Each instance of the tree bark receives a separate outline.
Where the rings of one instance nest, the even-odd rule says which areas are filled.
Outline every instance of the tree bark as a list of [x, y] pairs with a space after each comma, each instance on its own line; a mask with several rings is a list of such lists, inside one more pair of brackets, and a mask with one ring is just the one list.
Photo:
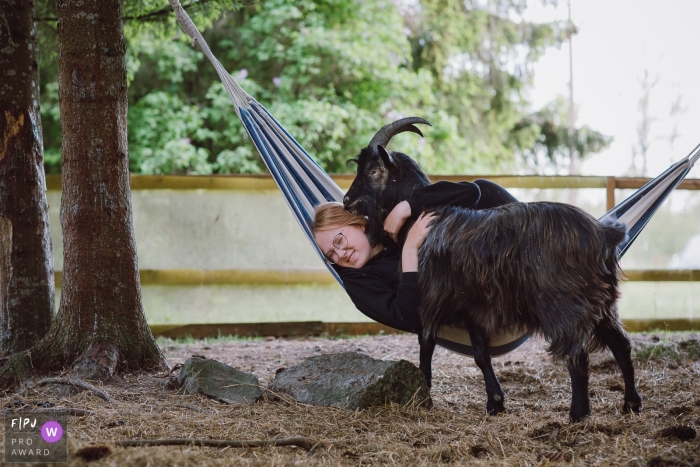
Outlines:
[[59, 0], [58, 5], [59, 31], [59, 96], [62, 124], [62, 183], [61, 220], [64, 242], [64, 264], [61, 303], [55, 322], [44, 339], [29, 352], [13, 357], [0, 371], [0, 386], [14, 383], [29, 369], [48, 371], [70, 366], [75, 374], [85, 379], [108, 380], [117, 370], [166, 369], [167, 364], [148, 327], [142, 305], [130, 195], [127, 143], [127, 93], [125, 55], [126, 48], [123, 35], [121, 0]]
[[48, 332], [54, 311], [54, 285], [52, 247], [50, 234], [39, 107], [39, 78], [37, 30], [34, 21], [35, 3], [31, 1], [11, 0], [0, 0], [0, 6], [3, 23], [8, 29], [0, 28], [0, 353], [12, 353], [30, 348]]

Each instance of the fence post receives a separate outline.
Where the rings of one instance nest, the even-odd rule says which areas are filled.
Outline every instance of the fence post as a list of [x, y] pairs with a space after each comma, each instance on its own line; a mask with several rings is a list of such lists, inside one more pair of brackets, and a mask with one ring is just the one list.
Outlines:
[[616, 178], [613, 176], [607, 176], [606, 179], [606, 191], [607, 197], [606, 195], [607, 211], [608, 211], [615, 207], [615, 198]]

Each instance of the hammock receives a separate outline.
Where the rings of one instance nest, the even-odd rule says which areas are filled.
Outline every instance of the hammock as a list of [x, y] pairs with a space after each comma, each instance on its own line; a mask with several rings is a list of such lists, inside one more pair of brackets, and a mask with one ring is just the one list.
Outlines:
[[[344, 193], [300, 145], [265, 108], [239, 86], [212, 53], [199, 31], [177, 0], [169, 0], [181, 27], [191, 37], [193, 45], [197, 45], [214, 66], [247, 132], [284, 197], [289, 207], [317, 254], [342, 287], [342, 281], [333, 267], [326, 262], [323, 253], [314, 241], [310, 228], [315, 206], [328, 201], [342, 202]], [[626, 224], [628, 228], [628, 239], [618, 247], [620, 256], [625, 253], [662, 203], [684, 178], [700, 155], [700, 144], [689, 155], [652, 180], [599, 219], [614, 219]], [[449, 327], [442, 330], [437, 339], [438, 345], [464, 355], [473, 356], [468, 331]], [[498, 356], [510, 352], [529, 339], [529, 335], [519, 332], [507, 333], [491, 342], [491, 355]]]

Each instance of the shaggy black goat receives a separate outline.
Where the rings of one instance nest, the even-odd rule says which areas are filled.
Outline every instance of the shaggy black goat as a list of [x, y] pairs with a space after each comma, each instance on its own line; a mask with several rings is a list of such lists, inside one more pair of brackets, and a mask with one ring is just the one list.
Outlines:
[[[429, 121], [416, 117], [408, 117], [382, 127], [357, 157], [348, 161], [357, 163], [357, 175], [344, 199], [345, 209], [368, 217], [367, 235], [372, 246], [382, 242], [384, 237], [383, 220], [398, 203], [408, 198], [419, 188], [430, 185], [430, 180], [410, 157], [402, 153], [388, 151], [385, 147], [393, 136], [399, 133], [409, 131], [424, 136], [414, 124], [419, 123], [430, 125]], [[399, 236], [404, 239], [410, 224], [405, 226]]]
[[[625, 383], [624, 410], [639, 412], [642, 402], [635, 387], [630, 343], [621, 326], [617, 313], [619, 270], [616, 247], [625, 237], [625, 228], [619, 224], [602, 224], [577, 207], [555, 203], [514, 203], [482, 211], [450, 207], [437, 209], [438, 216], [419, 254], [419, 286], [423, 329], [420, 338], [420, 366], [430, 386], [431, 380], [431, 361], [438, 329], [445, 324], [469, 329], [476, 363], [484, 373], [488, 398], [487, 409], [491, 415], [504, 411], [504, 393], [493, 371], [489, 349], [490, 338], [508, 328], [543, 335], [550, 345], [549, 350], [555, 357], [568, 358], [573, 393], [570, 417], [576, 422], [591, 412], [588, 394], [588, 353], [606, 346], [611, 350], [622, 371]], [[358, 175], [344, 199], [346, 209], [369, 218], [368, 236], [373, 245], [382, 240], [384, 219], [396, 204], [410, 197], [417, 189], [429, 185], [429, 179], [412, 159], [404, 154], [386, 151], [385, 146], [394, 135], [402, 131], [420, 132], [413, 124], [427, 122], [414, 116], [383, 127], [354, 161], [358, 163]]]
[[608, 346], [622, 370], [625, 384], [624, 410], [640, 412], [641, 399], [635, 386], [630, 342], [619, 320], [616, 306], [620, 273], [617, 246], [626, 236], [626, 228], [620, 223], [601, 223], [579, 208], [559, 203], [514, 203], [482, 211], [450, 207], [438, 210], [437, 217], [419, 253], [419, 287], [421, 303], [420, 367], [430, 382], [431, 360], [439, 327], [446, 325], [460, 326], [470, 332], [475, 362], [483, 372], [487, 391], [487, 410], [491, 415], [504, 411], [504, 393], [492, 368], [489, 347], [490, 338], [507, 329], [519, 329], [544, 336], [554, 357], [567, 358], [572, 387], [571, 420], [578, 421], [590, 413], [588, 389], [588, 353]]

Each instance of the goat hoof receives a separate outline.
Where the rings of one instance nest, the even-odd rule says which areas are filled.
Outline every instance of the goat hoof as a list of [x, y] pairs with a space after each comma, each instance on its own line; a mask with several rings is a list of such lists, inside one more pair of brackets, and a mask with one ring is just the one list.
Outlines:
[[574, 410], [573, 407], [570, 411], [570, 419], [572, 423], [577, 423], [582, 421], [587, 417], [591, 415], [591, 411], [590, 408], [581, 410]]
[[639, 395], [635, 395], [637, 396], [625, 401], [623, 408], [623, 413], [628, 413], [631, 411], [635, 413], [640, 413], [642, 405], [641, 399]]
[[504, 405], [503, 400], [502, 400], [498, 402], [494, 401], [488, 401], [487, 406], [487, 413], [492, 416], [505, 412], [505, 409]]

